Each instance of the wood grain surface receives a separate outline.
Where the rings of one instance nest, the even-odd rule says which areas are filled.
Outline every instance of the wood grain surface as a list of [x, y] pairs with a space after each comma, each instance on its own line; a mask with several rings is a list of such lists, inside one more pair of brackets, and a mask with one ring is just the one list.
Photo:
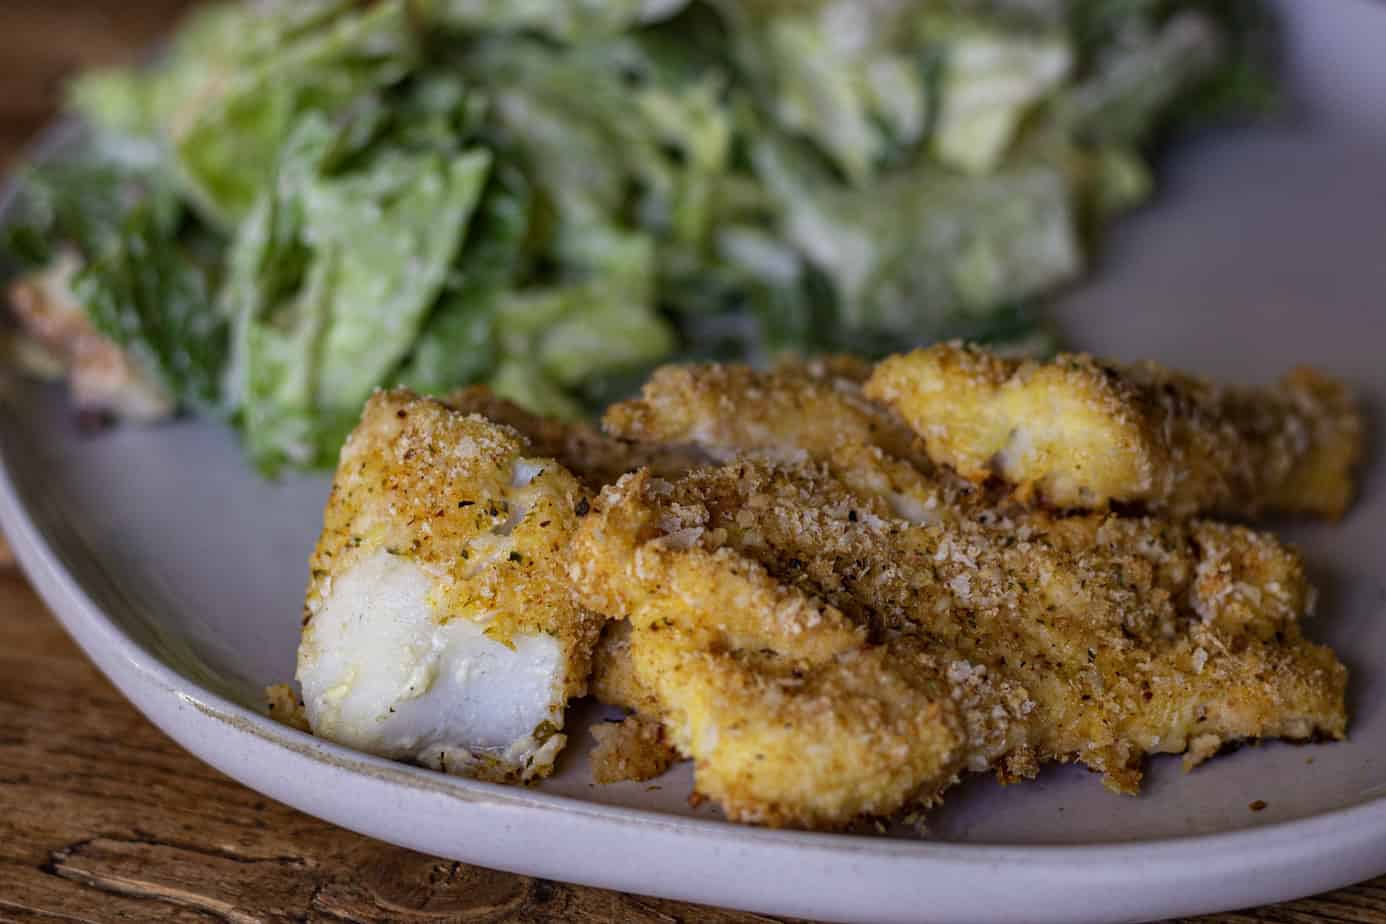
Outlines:
[[[0, 922], [237, 922], [326, 921], [372, 922], [515, 921], [544, 922], [753, 922], [770, 918], [608, 892], [480, 869], [372, 841], [282, 806], [232, 781], [186, 753], [138, 714], [88, 662], [29, 588], [0, 543]], [[170, 0], [82, 3], [60, 0], [0, 0], [0, 166], [12, 161], [20, 147], [53, 112], [63, 79], [78, 67], [121, 62], [169, 28], [184, 2]], [[1385, 878], [1321, 897], [1252, 911], [1201, 918], [1200, 924], [1348, 922], [1386, 924]]]

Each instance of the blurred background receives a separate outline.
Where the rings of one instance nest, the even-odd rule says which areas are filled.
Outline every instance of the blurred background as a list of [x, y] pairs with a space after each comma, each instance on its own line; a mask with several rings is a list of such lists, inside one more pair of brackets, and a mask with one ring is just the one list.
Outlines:
[[166, 33], [181, 12], [194, 4], [187, 0], [4, 0], [0, 3], [0, 153], [0, 163], [10, 165], [24, 143], [51, 117], [61, 101], [62, 82], [84, 68], [126, 63], [132, 51]]
[[[64, 82], [87, 67], [124, 64], [132, 58], [132, 49], [143, 47], [165, 33], [182, 12], [193, 5], [192, 0], [138, 0], [134, 3], [111, 0], [4, 0], [0, 5], [0, 95], [0, 172], [11, 169], [29, 142], [61, 106]], [[12, 564], [9, 547], [0, 534], [0, 567]]]

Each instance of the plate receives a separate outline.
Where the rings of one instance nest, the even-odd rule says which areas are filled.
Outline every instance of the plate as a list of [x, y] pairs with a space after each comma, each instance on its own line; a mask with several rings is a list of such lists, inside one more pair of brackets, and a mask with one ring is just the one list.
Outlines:
[[[864, 921], [1099, 922], [1149, 919], [1269, 903], [1386, 874], [1386, 454], [1376, 446], [1358, 504], [1340, 524], [1275, 524], [1302, 549], [1322, 598], [1308, 634], [1335, 647], [1350, 667], [1351, 741], [1308, 748], [1271, 743], [1219, 758], [1186, 776], [1172, 757], [1153, 761], [1143, 796], [1117, 797], [1076, 767], [1049, 767], [1035, 783], [1005, 788], [978, 776], [952, 792], [923, 835], [897, 831], [878, 837], [763, 830], [725, 824], [711, 807], [689, 808], [686, 767], [648, 785], [593, 786], [581, 746], [570, 748], [556, 776], [533, 790], [456, 779], [358, 754], [275, 724], [259, 711], [261, 689], [292, 677], [306, 565], [327, 491], [326, 478], [297, 476], [266, 483], [246, 469], [231, 432], [215, 422], [191, 420], [84, 436], [58, 390], [8, 378], [0, 389], [0, 523], [35, 586], [91, 658], [150, 719], [198, 757], [273, 798], [366, 835], [469, 863], [615, 889], [800, 917]], [[1122, 358], [1148, 357], [1233, 381], [1265, 381], [1304, 361], [1343, 377], [1360, 390], [1379, 434], [1386, 401], [1386, 173], [1386, 6], [1346, 0], [1336, 4], [1285, 3], [1296, 114], [1273, 125], [1220, 130], [1184, 145], [1163, 159], [1158, 203], [1123, 222], [1097, 259], [1095, 279], [1061, 299], [1056, 314], [1074, 345]], [[600, 707], [587, 707], [578, 724], [600, 719]]]

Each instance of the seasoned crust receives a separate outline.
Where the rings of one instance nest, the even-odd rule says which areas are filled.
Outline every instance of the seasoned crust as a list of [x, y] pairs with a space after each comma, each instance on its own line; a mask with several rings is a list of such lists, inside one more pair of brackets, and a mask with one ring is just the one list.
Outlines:
[[606, 435], [590, 424], [567, 421], [535, 414], [512, 402], [496, 395], [485, 385], [473, 385], [451, 393], [441, 400], [448, 407], [467, 413], [476, 413], [494, 422], [511, 428], [526, 439], [528, 451], [534, 455], [556, 459], [593, 491], [613, 482], [622, 475], [640, 468], [647, 468], [662, 476], [671, 476], [708, 460], [693, 447], [638, 443]]
[[694, 445], [721, 462], [746, 452], [786, 461], [826, 455], [844, 446], [877, 447], [895, 457], [930, 467], [919, 440], [895, 414], [865, 399], [860, 390], [861, 363], [840, 357], [812, 362], [785, 362], [770, 373], [735, 364], [668, 365], [657, 369], [643, 387], [640, 397], [610, 406], [603, 419], [603, 427], [609, 434], [646, 445]]
[[[867, 632], [866, 645], [841, 641], [801, 660], [811, 665], [869, 650], [882, 661], [875, 669], [904, 672], [896, 696], [916, 681], [925, 692], [943, 683], [963, 725], [962, 765], [1012, 780], [1032, 773], [1041, 760], [1077, 760], [1100, 772], [1114, 790], [1135, 792], [1145, 754], [1188, 752], [1193, 764], [1225, 742], [1264, 737], [1342, 737], [1346, 671], [1327, 649], [1304, 640], [1297, 625], [1312, 596], [1296, 555], [1268, 536], [1237, 527], [1094, 515], [1059, 519], [1035, 512], [915, 525], [895, 517], [887, 503], [850, 490], [823, 468], [748, 461], [693, 472], [674, 483], [633, 475], [603, 494], [600, 513], [584, 524], [575, 547], [590, 606], [631, 615], [636, 627], [631, 647], [636, 670], [661, 701], [676, 744], [697, 759], [698, 787], [745, 819], [802, 824], [842, 819], [840, 811], [787, 811], [805, 796], [792, 781], [747, 768], [699, 738], [708, 721], [757, 723], [774, 712], [776, 667], [755, 660], [765, 647], [777, 658], [786, 637], [808, 650], [800, 635], [835, 634], [852, 624]], [[749, 574], [758, 592], [798, 600], [799, 611], [822, 614], [816, 622], [769, 619], [766, 640], [743, 629], [756, 613], [771, 614], [747, 589]], [[838, 748], [845, 729], [803, 722], [790, 739]], [[819, 788], [834, 792], [831, 767], [817, 767]], [[697, 561], [699, 576], [673, 574]]]
[[594, 653], [589, 688], [592, 696], [603, 704], [617, 707], [655, 719], [661, 714], [658, 700], [648, 686], [641, 682], [635, 670], [631, 652], [632, 626], [624, 619], [612, 619], [604, 627]]
[[668, 710], [663, 721], [677, 747], [694, 758], [697, 792], [716, 800], [732, 820], [773, 826], [839, 827], [861, 816], [888, 816], [933, 794], [955, 775], [962, 734], [935, 661], [922, 651], [902, 645], [861, 646], [815, 664], [767, 650], [702, 648], [674, 630], [637, 629], [632, 650], [638, 670], [654, 684]]
[[694, 759], [698, 792], [717, 800], [732, 819], [774, 825], [829, 827], [847, 824], [860, 814], [888, 814], [953, 778], [960, 739], [955, 712], [933, 659], [917, 650], [908, 653], [866, 643], [867, 628], [832, 607], [771, 576], [760, 563], [680, 522], [697, 512], [658, 501], [672, 486], [641, 471], [606, 489], [575, 541], [574, 581], [588, 607], [630, 619], [629, 658], [640, 687], [652, 694], [676, 748]]
[[1060, 508], [1105, 510], [1112, 502], [1137, 503], [1151, 511], [1187, 516], [1202, 513], [1250, 517], [1268, 510], [1336, 517], [1344, 513], [1352, 495], [1352, 476], [1362, 451], [1364, 421], [1345, 387], [1309, 369], [1296, 370], [1274, 387], [1225, 387], [1149, 363], [1116, 366], [1084, 354], [1062, 355], [1049, 362], [1003, 358], [978, 347], [951, 342], [893, 357], [880, 363], [865, 387], [865, 394], [895, 409], [922, 436], [931, 458], [977, 483], [995, 476], [1010, 484], [1022, 501], [1037, 498]]
[[571, 696], [584, 693], [587, 661], [603, 620], [578, 606], [565, 572], [566, 549], [579, 521], [576, 510], [586, 494], [573, 476], [554, 460], [523, 456], [524, 442], [517, 431], [401, 389], [374, 394], [344, 446], [324, 514], [324, 527], [311, 559], [304, 623], [308, 627], [317, 604], [325, 598], [333, 577], [381, 549], [416, 562], [436, 578], [434, 608], [449, 618], [485, 619], [489, 636], [503, 642], [520, 633], [544, 632], [555, 636], [582, 661], [570, 674]]
[[526, 456], [524, 438], [510, 428], [400, 389], [373, 395], [343, 448], [311, 564], [298, 669], [316, 734], [389, 756], [405, 757], [442, 770], [505, 782], [546, 777], [567, 738], [561, 733], [565, 703], [585, 692], [602, 617], [581, 606], [567, 580], [568, 547], [588, 495], [575, 477], [555, 460]]
[[[868, 362], [842, 354], [810, 360], [786, 359], [770, 373], [735, 364], [663, 367], [645, 384], [640, 398], [610, 407], [603, 425], [616, 436], [650, 446], [690, 444], [712, 459], [728, 461], [750, 456], [776, 461], [814, 460], [826, 463], [835, 476], [867, 495], [886, 497], [899, 515], [912, 519], [967, 516], [995, 506], [1000, 499], [930, 462], [918, 437], [895, 414], [865, 398], [859, 387], [873, 369]], [[653, 473], [668, 477], [669, 467]]]
[[[1033, 776], [1043, 760], [1081, 760], [1117, 791], [1135, 792], [1145, 753], [1183, 753], [1189, 767], [1231, 742], [1262, 737], [1342, 737], [1345, 671], [1329, 651], [1304, 640], [1297, 625], [1313, 599], [1296, 554], [1265, 535], [1219, 524], [1091, 515], [1063, 518], [1015, 503], [933, 466], [917, 437], [893, 413], [863, 396], [864, 363], [787, 363], [769, 374], [740, 367], [673, 367], [655, 374], [640, 399], [613, 407], [606, 420], [610, 435], [533, 416], [481, 389], [468, 389], [440, 404], [399, 392], [377, 397], [420, 406], [427, 435], [402, 449], [388, 419], [362, 426], [377, 462], [393, 453], [428, 473], [420, 482], [391, 484], [388, 463], [371, 473], [378, 487], [347, 500], [367, 511], [390, 505], [383, 539], [350, 523], [350, 535], [396, 550], [435, 528], [424, 514], [438, 491], [428, 484], [450, 461], [436, 447], [471, 440], [469, 453], [536, 473], [575, 471], [536, 493], [566, 502], [574, 544], [535, 547], [548, 584], [557, 572], [585, 634], [565, 636], [580, 651], [568, 670], [568, 696], [580, 693], [594, 639], [606, 616], [612, 618], [591, 656], [591, 689], [601, 700], [635, 711], [626, 723], [603, 729], [593, 768], [600, 779], [633, 779], [663, 771], [677, 750], [694, 759], [698, 791], [719, 801], [733, 819], [775, 825], [831, 827], [933, 801], [964, 770], [991, 771], [1007, 783]], [[1341, 385], [1298, 371], [1291, 394], [1305, 414], [1338, 400], [1346, 410], [1316, 424], [1340, 453], [1306, 453], [1285, 480], [1298, 498], [1351, 490], [1339, 475], [1360, 453], [1360, 421]], [[495, 630], [506, 638], [544, 623], [542, 597], [509, 575], [470, 592], [473, 603], [513, 590]], [[490, 564], [512, 564], [509, 541], [528, 515], [459, 540], [443, 525], [434, 566], [478, 540]], [[1139, 404], [1141, 372], [1123, 371], [1108, 418]], [[594, 500], [586, 493], [642, 465]], [[1357, 441], [1340, 439], [1345, 420], [1357, 420]], [[727, 461], [722, 468], [696, 468], [710, 458]], [[350, 564], [351, 542], [333, 551]], [[437, 599], [457, 600], [450, 582]]]
[[276, 684], [265, 687], [264, 693], [267, 710], [271, 718], [298, 731], [311, 732], [302, 702], [289, 684]]

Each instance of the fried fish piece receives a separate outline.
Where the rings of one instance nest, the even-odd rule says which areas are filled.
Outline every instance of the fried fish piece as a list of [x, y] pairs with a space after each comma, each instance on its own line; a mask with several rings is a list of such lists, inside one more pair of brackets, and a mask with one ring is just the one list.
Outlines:
[[661, 476], [670, 476], [707, 461], [707, 456], [691, 445], [671, 445], [642, 443], [607, 435], [588, 423], [567, 421], [535, 414], [509, 400], [500, 397], [484, 385], [474, 385], [454, 391], [441, 400], [450, 408], [468, 413], [476, 413], [496, 423], [510, 427], [526, 438], [530, 454], [555, 459], [580, 479], [587, 488], [596, 492], [625, 473], [647, 467]]
[[580, 605], [566, 579], [567, 549], [588, 496], [571, 472], [552, 459], [526, 455], [524, 439], [513, 429], [402, 390], [375, 394], [343, 448], [313, 560], [297, 667], [307, 718], [316, 735], [382, 756], [412, 760], [439, 770], [497, 780], [525, 780], [547, 775], [563, 744], [564, 706], [586, 690], [590, 660], [603, 620]]
[[1353, 471], [1361, 458], [1364, 424], [1348, 388], [1308, 368], [1297, 369], [1273, 387], [1226, 387], [1147, 362], [1118, 366], [1084, 354], [1062, 355], [1048, 362], [1002, 358], [983, 349], [954, 342], [891, 357], [879, 364], [865, 387], [865, 394], [897, 410], [923, 438], [931, 458], [977, 483], [996, 476], [1013, 486], [1018, 496], [1069, 509], [1105, 509], [1115, 501], [1173, 515], [1218, 514], [1242, 517], [1272, 511], [1338, 517], [1348, 508], [1353, 492]]
[[[830, 356], [811, 360], [788, 360], [769, 373], [738, 364], [661, 367], [644, 386], [640, 397], [609, 408], [602, 425], [619, 439], [650, 446], [693, 446], [708, 458], [725, 462], [752, 455], [774, 461], [816, 460], [827, 464], [834, 474], [857, 491], [886, 499], [900, 516], [917, 521], [948, 517], [987, 515], [1002, 499], [931, 463], [920, 440], [897, 415], [863, 396], [861, 386], [873, 367], [851, 356]], [[657, 475], [678, 474], [667, 465]]]
[[[697, 760], [697, 787], [741, 819], [816, 824], [841, 820], [846, 810], [883, 811], [906, 804], [905, 787], [878, 785], [875, 800], [824, 802], [823, 795], [860, 783], [856, 761], [867, 759], [858, 728], [782, 716], [781, 672], [761, 660], [796, 657], [794, 682], [813, 690], [824, 712], [864, 702], [852, 684], [814, 687], [804, 671], [853, 653], [893, 679], [871, 686], [871, 707], [889, 716], [900, 703], [952, 701], [964, 729], [959, 766], [1012, 779], [1032, 776], [1042, 760], [1080, 761], [1120, 792], [1136, 792], [1147, 753], [1185, 753], [1189, 767], [1231, 742], [1262, 738], [1339, 738], [1345, 733], [1345, 669], [1328, 649], [1303, 639], [1298, 624], [1313, 598], [1296, 555], [1267, 535], [1232, 526], [1095, 515], [1061, 518], [1030, 511], [1020, 523], [999, 517], [916, 524], [899, 518], [885, 501], [851, 490], [822, 467], [748, 460], [666, 481], [640, 473], [608, 488], [576, 539], [577, 569], [589, 607], [632, 619], [631, 655], [636, 673], [660, 701], [674, 744]], [[801, 754], [774, 765], [737, 760], [731, 745], [773, 727], [779, 754]], [[748, 635], [744, 625], [779, 627], [773, 638]], [[948, 760], [934, 760], [935, 781], [946, 775]], [[940, 746], [948, 739], [946, 719], [934, 731]], [[851, 757], [831, 764], [818, 758], [825, 753]]]
[[[557, 459], [591, 491], [597, 491], [626, 473], [643, 468], [669, 478], [709, 460], [709, 455], [690, 443], [644, 443], [605, 434], [590, 424], [541, 416], [497, 395], [483, 384], [456, 390], [441, 400], [449, 407], [459, 411], [479, 414], [491, 421], [511, 427], [526, 439], [528, 453]], [[632, 721], [638, 722], [641, 715], [654, 715], [657, 708], [652, 698], [639, 687], [629, 660], [628, 639], [629, 625], [615, 620], [604, 629], [593, 658], [589, 690], [600, 702], [637, 712]], [[662, 756], [643, 738], [631, 732], [610, 736], [600, 745], [601, 757], [593, 769], [598, 782], [611, 782], [634, 777], [624, 776], [633, 766], [646, 773], [659, 764]], [[869, 363], [850, 367], [861, 380], [871, 373]]]
[[768, 372], [737, 364], [663, 365], [650, 376], [638, 398], [612, 405], [603, 417], [604, 430], [622, 439], [646, 445], [692, 445], [721, 462], [749, 452], [787, 462], [829, 456], [842, 446], [875, 446], [892, 456], [927, 468], [931, 466], [918, 438], [896, 414], [866, 399], [860, 388], [861, 364], [840, 358], [808, 362], [787, 362]]
[[836, 827], [863, 815], [886, 815], [937, 790], [956, 773], [963, 735], [939, 664], [924, 651], [868, 644], [866, 628], [832, 606], [774, 578], [761, 564], [730, 546], [715, 546], [698, 526], [678, 527], [679, 502], [658, 500], [675, 487], [643, 470], [606, 489], [574, 540], [573, 580], [587, 606], [606, 614], [628, 616], [632, 627], [626, 640], [635, 689], [654, 698], [661, 718], [676, 749], [694, 759], [698, 793], [715, 799], [731, 819], [777, 826]]

